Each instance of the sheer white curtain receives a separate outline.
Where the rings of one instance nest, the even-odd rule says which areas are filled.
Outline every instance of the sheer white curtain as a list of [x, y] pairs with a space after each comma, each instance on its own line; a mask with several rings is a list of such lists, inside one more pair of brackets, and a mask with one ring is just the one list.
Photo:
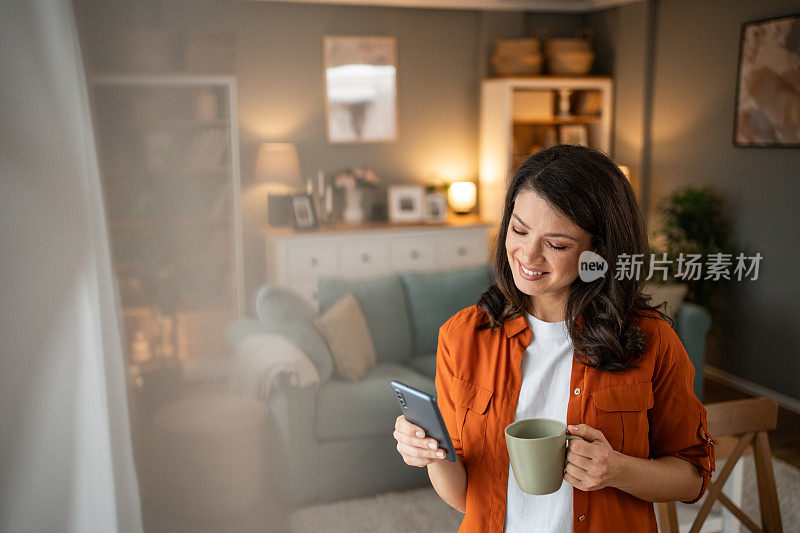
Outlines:
[[138, 491], [132, 457], [123, 360], [115, 292], [87, 94], [72, 7], [68, 0], [0, 1], [0, 285], [0, 531], [136, 532], [142, 529]]

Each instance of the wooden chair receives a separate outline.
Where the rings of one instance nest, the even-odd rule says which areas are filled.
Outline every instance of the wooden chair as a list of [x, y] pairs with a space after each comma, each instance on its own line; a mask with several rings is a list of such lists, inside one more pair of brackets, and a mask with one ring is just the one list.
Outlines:
[[[718, 501], [730, 511], [733, 515], [753, 532], [764, 533], [782, 533], [782, 526], [767, 431], [774, 429], [777, 424], [778, 405], [772, 398], [756, 398], [750, 399], [706, 404], [708, 429], [710, 435], [716, 440], [723, 437], [736, 436], [736, 443], [717, 477], [708, 487], [700, 508], [690, 528], [690, 533], [698, 533], [707, 517], [714, 502]], [[738, 460], [751, 443], [753, 448], [762, 525], [762, 529], [722, 492], [722, 488]], [[670, 533], [678, 533], [679, 529], [675, 502], [657, 503], [661, 530]]]

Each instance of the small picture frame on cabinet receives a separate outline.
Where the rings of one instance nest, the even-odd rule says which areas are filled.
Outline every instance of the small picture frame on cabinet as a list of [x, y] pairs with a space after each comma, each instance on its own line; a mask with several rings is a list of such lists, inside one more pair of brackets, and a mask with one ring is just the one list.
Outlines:
[[389, 219], [391, 223], [417, 222], [421, 221], [423, 217], [424, 187], [415, 185], [390, 185], [388, 191]]
[[311, 195], [305, 194], [296, 194], [291, 196], [291, 202], [293, 215], [292, 218], [293, 224], [296, 229], [313, 229], [318, 227], [318, 222]]
[[425, 208], [424, 221], [427, 223], [442, 223], [446, 221], [447, 209], [447, 199], [445, 195], [438, 193], [428, 193], [425, 197]]

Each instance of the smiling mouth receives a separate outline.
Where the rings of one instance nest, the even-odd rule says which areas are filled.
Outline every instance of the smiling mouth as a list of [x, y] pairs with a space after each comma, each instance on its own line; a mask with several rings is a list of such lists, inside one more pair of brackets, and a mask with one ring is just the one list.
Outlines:
[[548, 272], [537, 270], [532, 270], [528, 269], [519, 263], [520, 267], [519, 271], [521, 275], [524, 279], [533, 280], [541, 279], [543, 277], [548, 274]]

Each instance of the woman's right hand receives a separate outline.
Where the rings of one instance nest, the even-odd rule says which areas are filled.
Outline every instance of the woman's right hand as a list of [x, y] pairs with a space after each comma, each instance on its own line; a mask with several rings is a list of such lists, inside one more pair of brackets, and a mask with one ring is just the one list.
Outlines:
[[422, 467], [438, 461], [443, 460], [446, 454], [445, 450], [439, 448], [438, 442], [432, 438], [425, 438], [425, 433], [423, 429], [409, 422], [405, 419], [404, 415], [400, 415], [396, 420], [395, 429], [393, 435], [397, 442], [397, 449], [403, 458], [406, 464], [411, 466]]

